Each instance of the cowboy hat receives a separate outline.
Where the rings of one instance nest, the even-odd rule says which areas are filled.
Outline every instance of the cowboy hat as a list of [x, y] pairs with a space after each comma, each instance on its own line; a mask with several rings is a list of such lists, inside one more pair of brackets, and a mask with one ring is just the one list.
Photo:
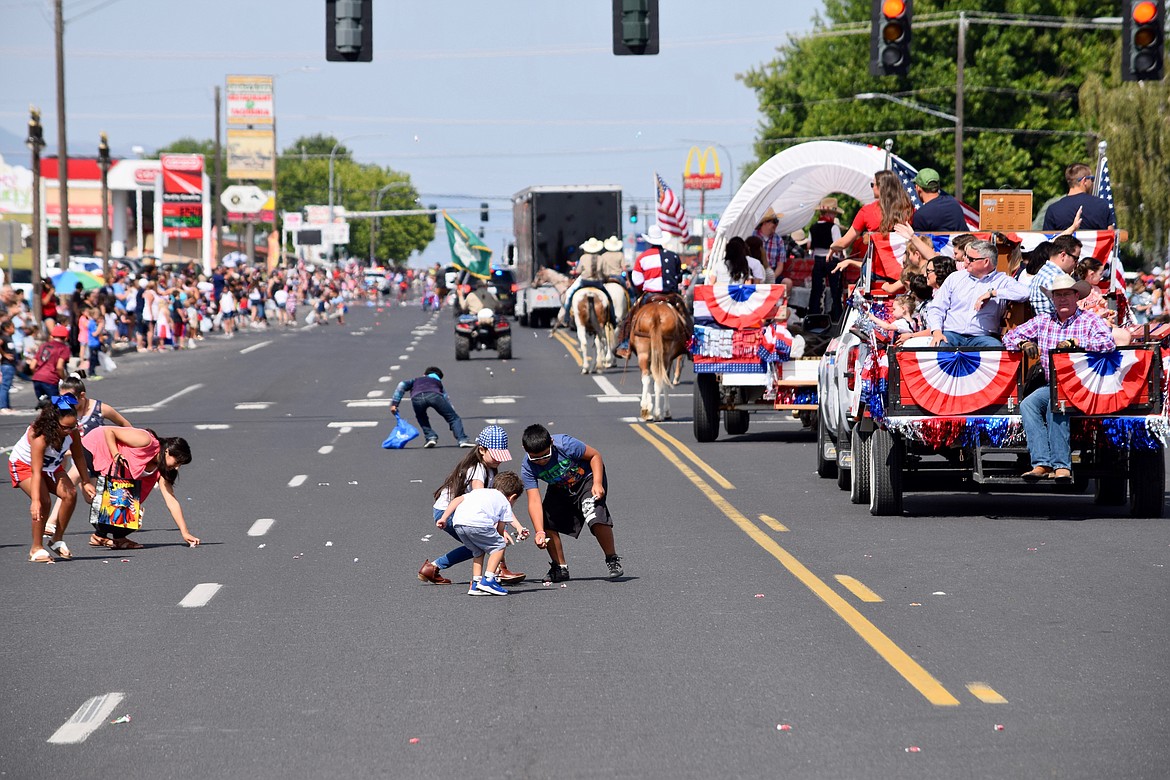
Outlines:
[[660, 246], [664, 245], [669, 240], [669, 236], [662, 231], [661, 227], [656, 224], [650, 227], [645, 234], [641, 236], [642, 240], [649, 244]]
[[612, 252], [623, 251], [623, 244], [622, 240], [615, 236], [611, 236], [604, 241], [603, 246], [606, 251]]
[[802, 246], [806, 246], [811, 242], [811, 238], [806, 233], [804, 229], [796, 229], [791, 235], [792, 240], [798, 245]]
[[780, 217], [785, 216], [782, 214], [777, 214], [772, 207], [769, 206], [757, 224], [757, 228], [764, 223], [774, 220], [778, 221]]
[[584, 253], [591, 254], [595, 254], [599, 253], [603, 250], [604, 246], [602, 241], [595, 237], [591, 237], [579, 246]]
[[825, 197], [818, 203], [816, 211], [821, 212], [832, 212], [841, 215], [845, 214], [838, 204], [838, 199], [831, 197]]
[[1085, 280], [1078, 281], [1068, 274], [1060, 274], [1054, 278], [1048, 287], [1041, 287], [1041, 290], [1051, 299], [1054, 292], [1062, 290], [1073, 289], [1077, 294], [1078, 300], [1083, 299], [1089, 295], [1091, 291], [1091, 285]]

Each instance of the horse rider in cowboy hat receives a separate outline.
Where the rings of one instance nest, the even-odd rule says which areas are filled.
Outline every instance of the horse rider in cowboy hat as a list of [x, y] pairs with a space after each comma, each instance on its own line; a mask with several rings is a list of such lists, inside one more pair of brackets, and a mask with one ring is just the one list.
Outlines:
[[829, 274], [836, 262], [830, 265], [829, 258], [832, 244], [843, 236], [837, 219], [845, 212], [839, 207], [837, 198], [827, 197], [821, 200], [817, 207], [818, 218], [809, 228], [809, 241], [814, 260], [812, 269], [811, 284], [808, 310], [810, 314], [821, 313], [823, 308], [823, 294], [826, 278], [829, 278], [832, 304], [830, 316], [835, 320], [840, 319], [842, 312], [842, 278], [840, 274]]
[[679, 300], [671, 301], [689, 322], [689, 315], [679, 293], [682, 280], [681, 260], [676, 253], [666, 248], [670, 236], [662, 231], [659, 225], [652, 225], [641, 238], [650, 246], [636, 258], [629, 281], [640, 296], [622, 323], [616, 355], [624, 359], [629, 357], [629, 341], [631, 324], [635, 313], [648, 296], [665, 294]]
[[582, 253], [580, 259], [576, 262], [573, 274], [577, 277], [563, 295], [563, 306], [558, 318], [558, 324], [566, 326], [570, 323], [569, 312], [573, 296], [586, 280], [595, 279], [600, 255], [604, 248], [603, 242], [595, 237], [591, 237], [579, 246]]
[[[621, 240], [615, 236], [611, 236], [603, 242], [593, 236], [581, 245], [583, 255], [576, 265], [575, 271], [577, 278], [565, 293], [563, 307], [560, 317], [562, 324], [568, 324], [572, 298], [578, 289], [584, 286], [605, 290], [608, 300], [609, 294], [604, 285], [609, 281], [624, 287], [624, 257]], [[610, 305], [611, 322], [616, 309], [616, 302], [611, 300]]]

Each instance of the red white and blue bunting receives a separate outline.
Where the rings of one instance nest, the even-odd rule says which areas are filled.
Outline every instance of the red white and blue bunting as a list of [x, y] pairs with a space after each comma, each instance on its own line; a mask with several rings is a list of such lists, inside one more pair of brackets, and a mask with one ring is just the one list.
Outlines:
[[1059, 394], [1065, 398], [1080, 411], [1088, 415], [1103, 415], [1115, 413], [1135, 403], [1147, 384], [1147, 377], [1152, 358], [1151, 351], [1143, 350], [1116, 350], [1108, 352], [1054, 353], [1052, 357]]
[[768, 319], [775, 316], [778, 308], [785, 300], [787, 291], [785, 285], [749, 285], [716, 284], [712, 285], [699, 285], [695, 287], [694, 314], [697, 322], [713, 321], [725, 327], [739, 329], [758, 328]]
[[966, 414], [1006, 403], [1017, 391], [1020, 362], [1019, 353], [992, 350], [988, 351], [902, 351], [897, 353], [901, 382], [901, 402], [918, 406], [931, 413], [941, 415], [955, 415]]

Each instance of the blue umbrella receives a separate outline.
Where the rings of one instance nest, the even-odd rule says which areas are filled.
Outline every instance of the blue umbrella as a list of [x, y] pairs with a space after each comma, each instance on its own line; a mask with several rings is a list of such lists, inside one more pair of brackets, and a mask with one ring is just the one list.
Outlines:
[[66, 270], [50, 277], [55, 288], [60, 292], [73, 291], [80, 282], [85, 290], [97, 289], [103, 286], [103, 280], [94, 274], [84, 271]]

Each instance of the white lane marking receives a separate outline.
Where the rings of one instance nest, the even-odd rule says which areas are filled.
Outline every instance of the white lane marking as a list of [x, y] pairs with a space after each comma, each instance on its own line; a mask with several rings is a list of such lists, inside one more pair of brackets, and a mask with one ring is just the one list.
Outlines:
[[378, 382], [381, 383], [387, 383], [393, 380], [390, 376], [382, 376], [378, 378]]
[[231, 427], [229, 424], [198, 424], [194, 426], [197, 430], [225, 430]]
[[402, 367], [399, 365], [391, 365], [389, 368], [390, 371], [396, 371], [400, 369]]
[[237, 410], [261, 410], [266, 409], [273, 404], [270, 402], [247, 402], [243, 403], [237, 403], [234, 408]]
[[135, 407], [125, 408], [121, 410], [123, 413], [130, 414], [138, 414], [151, 412], [155, 410], [153, 406], [145, 406], [141, 407]]
[[70, 718], [50, 736], [47, 742], [53, 744], [76, 744], [82, 742], [104, 722], [125, 697], [124, 693], [112, 692], [99, 696], [93, 697], [84, 702]]
[[332, 422], [328, 423], [328, 427], [332, 428], [359, 427], [377, 427], [380, 423], [376, 421], [346, 421], [344, 422]]
[[398, 358], [400, 360], [404, 360], [409, 359], [409, 355], [405, 354], [401, 355], [399, 355]]
[[405, 348], [406, 353], [407, 352], [412, 352], [415, 350], [415, 346], [409, 346]]
[[246, 354], [259, 349], [272, 343], [272, 341], [263, 341], [245, 348], [239, 350], [240, 354]]
[[141, 407], [130, 408], [123, 410], [125, 412], [140, 413], [153, 411], [182, 396], [188, 393], [203, 387], [203, 383], [197, 383], [186, 388], [153, 404]]
[[621, 395], [617, 388], [606, 378], [595, 374], [592, 378], [606, 396], [612, 396]]
[[342, 426], [339, 430], [339, 434], [346, 434], [352, 431], [354, 428], [347, 426]]
[[318, 327], [318, 323], [315, 322], [313, 323], [300, 328], [300, 330], [305, 331]]
[[334, 448], [332, 445], [324, 445], [318, 449], [318, 453], [323, 455], [328, 454], [332, 452]]
[[263, 518], [255, 521], [247, 532], [247, 535], [252, 537], [261, 536], [267, 533], [274, 523], [274, 519], [268, 518]]
[[514, 424], [517, 422], [515, 419], [505, 418], [486, 418], [485, 421], [490, 424], [501, 425]]
[[349, 399], [345, 401], [347, 408], [365, 408], [388, 407], [392, 404], [392, 399]]
[[179, 602], [179, 606], [186, 608], [194, 608], [201, 607], [207, 604], [214, 595], [222, 588], [222, 584], [216, 583], [199, 583]]
[[495, 396], [493, 397], [485, 397], [480, 400], [485, 404], [515, 404], [518, 397], [508, 396]]
[[599, 396], [595, 399], [600, 403], [639, 402], [641, 399], [639, 395], [620, 395], [618, 396]]
[[295, 476], [288, 482], [288, 486], [292, 488], [298, 487], [306, 481], [308, 475], [300, 474]]
[[367, 393], [367, 398], [375, 398], [382, 397], [385, 391], [381, 390], [374, 390]]

